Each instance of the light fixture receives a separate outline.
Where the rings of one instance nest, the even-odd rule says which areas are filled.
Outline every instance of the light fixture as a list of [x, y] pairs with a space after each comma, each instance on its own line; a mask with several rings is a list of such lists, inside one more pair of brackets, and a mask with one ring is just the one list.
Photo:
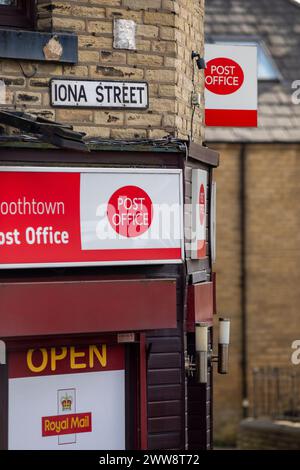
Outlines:
[[200, 56], [200, 54], [198, 52], [192, 51], [191, 57], [193, 61], [196, 57], [196, 63], [199, 70], [202, 70], [206, 68], [206, 64], [204, 58]]
[[197, 383], [207, 383], [208, 361], [208, 325], [205, 323], [196, 323], [195, 328], [195, 339], [196, 361], [196, 367]]
[[227, 318], [219, 318], [219, 331], [218, 354], [218, 373], [223, 374], [227, 374], [228, 372], [229, 347], [230, 333], [230, 320]]
[[195, 323], [195, 345], [196, 359], [194, 363], [193, 358], [194, 357], [186, 356], [185, 361], [186, 370], [189, 375], [194, 375], [196, 372], [196, 379], [199, 384], [206, 384], [208, 380], [208, 369], [212, 364], [214, 362], [218, 362], [218, 373], [223, 374], [228, 374], [229, 352], [230, 328], [230, 320], [227, 318], [219, 318], [219, 332], [218, 351], [218, 355], [214, 355], [212, 350], [208, 346], [208, 331], [209, 323]]

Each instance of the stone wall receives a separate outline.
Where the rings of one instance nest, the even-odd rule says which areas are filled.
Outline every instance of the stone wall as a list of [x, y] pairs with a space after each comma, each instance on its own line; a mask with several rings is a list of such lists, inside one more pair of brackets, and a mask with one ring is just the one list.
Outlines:
[[255, 420], [248, 419], [241, 422], [238, 435], [237, 447], [241, 450], [300, 450], [300, 423], [285, 421]]
[[[191, 94], [194, 88], [203, 95], [203, 71], [199, 72], [191, 59], [192, 49], [203, 53], [203, 28], [204, 0], [113, 0], [53, 1], [39, 0], [37, 27], [39, 31], [66, 32], [75, 32], [79, 37], [78, 63], [74, 65], [67, 64], [8, 60], [0, 60], [0, 78], [6, 83], [6, 93], [2, 105], [7, 108], [23, 110], [62, 122], [74, 125], [75, 129], [85, 132], [90, 136], [106, 138], [158, 138], [168, 135], [187, 139], [192, 133], [196, 142], [201, 142], [203, 135], [203, 96], [201, 100], [201, 106], [193, 111], [191, 104]], [[53, 109], [49, 103], [49, 80], [53, 77], [61, 78], [84, 79], [140, 80], [149, 82], [150, 94], [150, 105], [147, 111], [122, 111], [83, 109]], [[136, 50], [113, 49], [113, 25], [116, 18], [133, 19], [137, 24], [136, 40]]]

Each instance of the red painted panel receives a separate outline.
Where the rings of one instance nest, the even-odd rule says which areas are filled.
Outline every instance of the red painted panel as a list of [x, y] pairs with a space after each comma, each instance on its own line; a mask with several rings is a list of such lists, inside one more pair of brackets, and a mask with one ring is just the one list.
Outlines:
[[213, 282], [207, 282], [188, 286], [188, 300], [187, 323], [187, 331], [192, 332], [194, 331], [196, 321], [197, 322], [206, 322], [212, 325], [213, 317], [214, 304], [213, 287]]
[[147, 420], [147, 369], [146, 346], [146, 341], [145, 334], [141, 334], [140, 337], [140, 448], [143, 450], [147, 450], [148, 437]]
[[249, 127], [257, 127], [257, 110], [239, 110], [209, 109], [205, 109], [205, 122], [206, 126], [220, 126]]
[[176, 319], [176, 280], [172, 279], [156, 280], [107, 280], [63, 282], [17, 283], [0, 283], [0, 329], [2, 338], [11, 337], [62, 334], [72, 334], [105, 332], [138, 331], [165, 328], [175, 328], [177, 323]]

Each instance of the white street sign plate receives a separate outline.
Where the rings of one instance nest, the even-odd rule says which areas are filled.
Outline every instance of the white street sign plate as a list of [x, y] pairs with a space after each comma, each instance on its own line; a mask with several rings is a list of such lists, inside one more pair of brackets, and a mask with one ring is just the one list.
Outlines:
[[50, 83], [51, 101], [51, 105], [55, 107], [71, 107], [94, 108], [116, 108], [145, 109], [149, 106], [148, 84], [144, 82], [125, 81], [71, 80], [52, 79]]

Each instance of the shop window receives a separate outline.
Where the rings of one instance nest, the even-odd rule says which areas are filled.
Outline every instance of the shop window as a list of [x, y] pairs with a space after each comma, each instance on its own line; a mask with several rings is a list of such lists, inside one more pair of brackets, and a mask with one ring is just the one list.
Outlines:
[[0, 58], [7, 59], [46, 61], [50, 60], [49, 55], [49, 48], [53, 47], [53, 43], [59, 42], [60, 47], [57, 47], [61, 54], [51, 56], [51, 61], [75, 64], [78, 60], [78, 42], [76, 33], [71, 33], [40, 31], [36, 31], [36, 10], [37, 0], [0, 0]]
[[29, 29], [33, 28], [35, 20], [35, 0], [0, 0], [0, 26], [5, 26], [19, 28]]

